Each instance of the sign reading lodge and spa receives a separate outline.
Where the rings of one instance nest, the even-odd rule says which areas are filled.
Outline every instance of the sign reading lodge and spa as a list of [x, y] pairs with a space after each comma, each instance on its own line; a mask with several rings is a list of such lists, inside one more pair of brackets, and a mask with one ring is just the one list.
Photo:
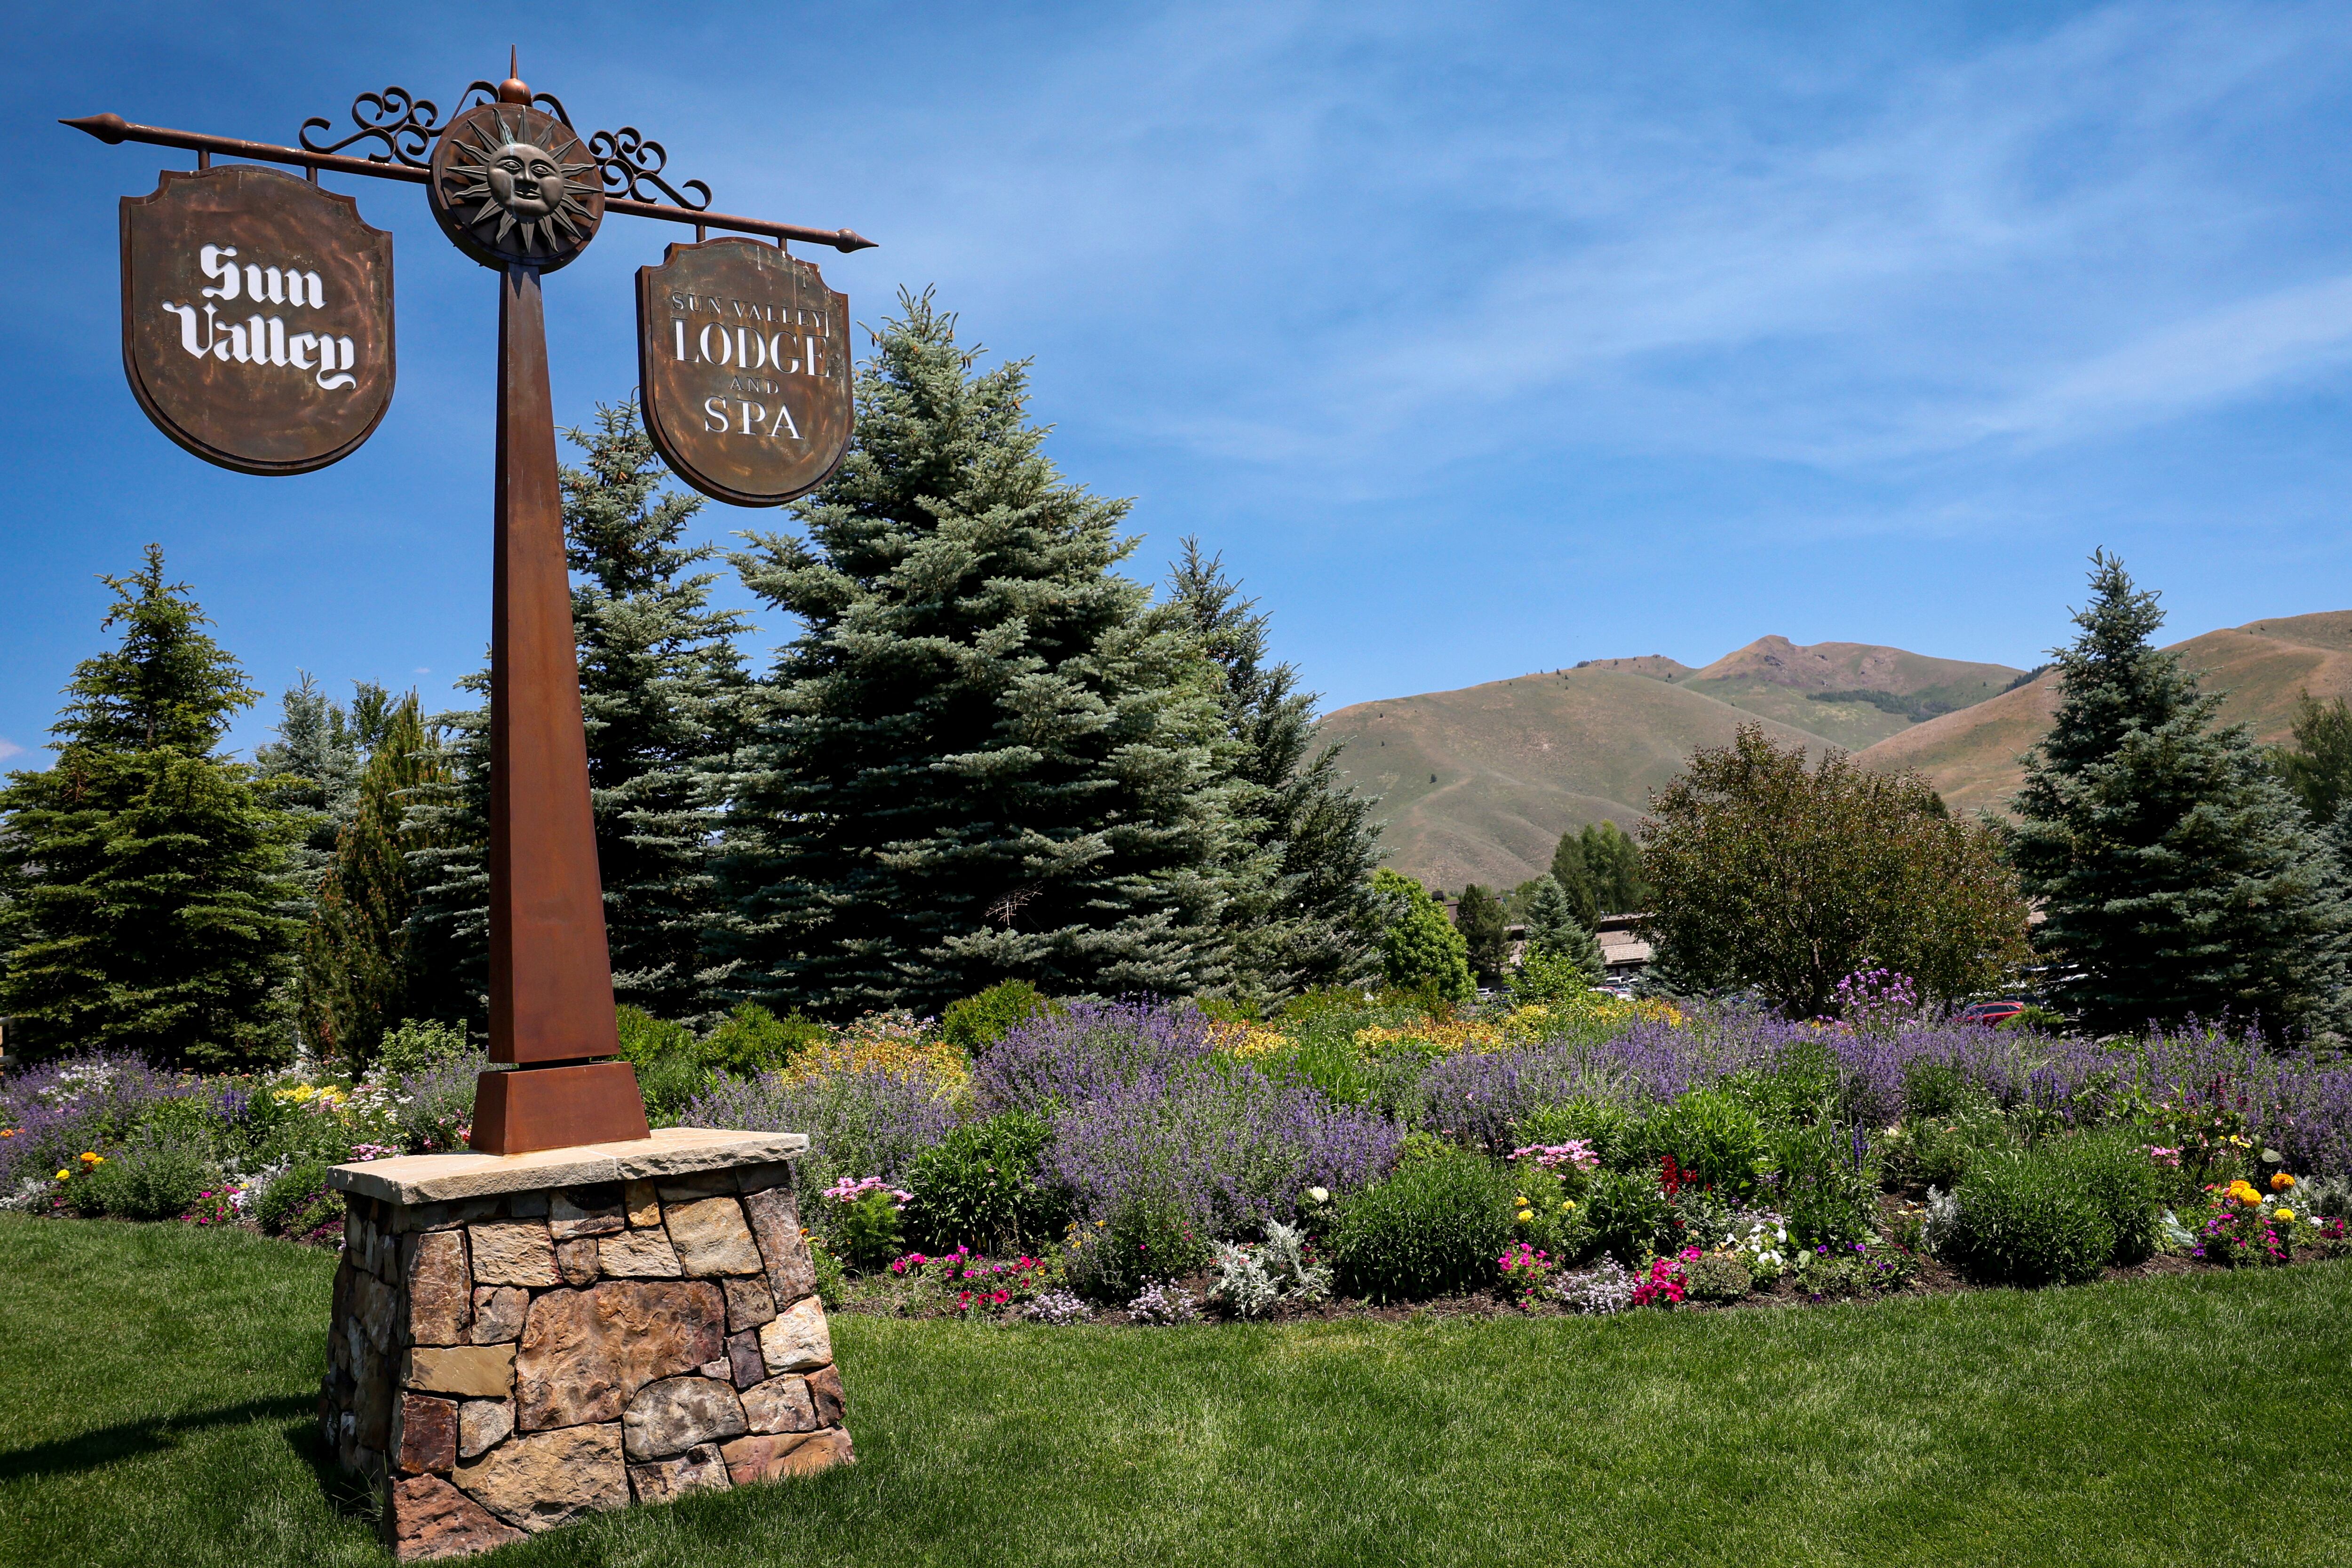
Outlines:
[[123, 356], [126, 374], [140, 406], [170, 438], [202, 458], [238, 471], [279, 476], [318, 469], [351, 454], [372, 434], [388, 409], [394, 385], [391, 235], [362, 221], [353, 200], [292, 175], [248, 165], [226, 165], [196, 172], [164, 171], [153, 195], [121, 200]]
[[701, 244], [668, 246], [663, 264], [638, 272], [640, 384], [646, 429], [674, 471], [706, 495], [741, 506], [776, 506], [813, 489], [838, 465], [849, 443], [854, 418], [846, 296], [827, 289], [817, 268], [775, 247], [724, 237]]

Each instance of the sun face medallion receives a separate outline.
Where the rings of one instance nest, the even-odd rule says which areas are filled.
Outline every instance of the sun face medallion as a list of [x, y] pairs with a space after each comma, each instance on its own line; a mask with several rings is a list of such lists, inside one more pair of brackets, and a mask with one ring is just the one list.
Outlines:
[[562, 121], [535, 109], [513, 103], [490, 103], [461, 112], [438, 139], [432, 159], [428, 186], [431, 208], [445, 232], [467, 255], [493, 268], [522, 264], [545, 273], [569, 263], [593, 237], [602, 219], [604, 198], [597, 164]]

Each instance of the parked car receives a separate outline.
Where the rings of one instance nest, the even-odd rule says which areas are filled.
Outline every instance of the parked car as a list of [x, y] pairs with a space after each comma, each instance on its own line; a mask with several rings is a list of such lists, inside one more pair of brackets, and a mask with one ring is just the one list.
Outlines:
[[2011, 999], [1973, 1003], [1962, 1009], [1956, 1016], [1955, 1022], [1994, 1027], [2025, 1011], [2029, 1005], [2025, 1001]]

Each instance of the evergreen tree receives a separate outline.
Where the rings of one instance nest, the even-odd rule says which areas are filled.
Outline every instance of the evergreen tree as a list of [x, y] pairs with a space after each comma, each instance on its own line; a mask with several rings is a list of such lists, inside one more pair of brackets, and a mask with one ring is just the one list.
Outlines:
[[1151, 613], [1147, 589], [1112, 571], [1135, 544], [1115, 532], [1128, 508], [1064, 481], [1040, 449], [1047, 430], [1026, 423], [1027, 363], [975, 373], [980, 351], [957, 345], [952, 317], [907, 294], [859, 371], [856, 438], [838, 471], [794, 510], [807, 536], [763, 535], [736, 562], [748, 587], [803, 625], [764, 688], [757, 728], [725, 787], [733, 801], [723, 871], [734, 907], [716, 936], [729, 994], [834, 1014], [898, 1005], [930, 1012], [1005, 978], [1027, 980], [1050, 994], [1196, 994], [1224, 983], [1217, 924], [1232, 853], [1215, 753], [1223, 740], [1211, 668], [1171, 616]]
[[2300, 692], [2292, 731], [2294, 744], [2273, 749], [2272, 760], [2280, 777], [2302, 802], [2310, 823], [2321, 826], [2336, 822], [2345, 798], [2352, 792], [2352, 710], [2341, 696], [2324, 705], [2305, 691]]
[[1385, 868], [1375, 871], [1371, 883], [1383, 924], [1381, 944], [1384, 977], [1391, 987], [1413, 991], [1429, 990], [1446, 1001], [1469, 1002], [1476, 991], [1463, 934], [1447, 916], [1442, 903], [1415, 880]]
[[1500, 901], [1479, 883], [1466, 884], [1455, 912], [1455, 922], [1464, 938], [1469, 963], [1480, 983], [1491, 985], [1499, 983], [1507, 959], [1507, 931]]
[[689, 570], [717, 554], [715, 548], [681, 546], [685, 528], [702, 505], [700, 498], [659, 489], [665, 471], [632, 406], [599, 406], [594, 430], [568, 432], [584, 454], [584, 464], [562, 471], [570, 564], [578, 578], [573, 598], [592, 791], [616, 999], [667, 1020], [715, 1016], [701, 978], [700, 943], [717, 911], [710, 860], [719, 824], [705, 787], [738, 744], [748, 680], [734, 639], [748, 628], [741, 613], [709, 607], [715, 574]]
[[1555, 878], [1548, 875], [1536, 879], [1528, 900], [1525, 922], [1527, 949], [1531, 952], [1541, 952], [1570, 961], [1585, 975], [1588, 984], [1597, 984], [1605, 974], [1605, 959], [1592, 931], [1577, 918], [1570, 900]]
[[1371, 804], [1340, 782], [1338, 745], [1313, 749], [1316, 694], [1301, 689], [1295, 665], [1268, 662], [1269, 620], [1224, 573], [1221, 558], [1204, 557], [1196, 540], [1187, 537], [1172, 570], [1167, 604], [1223, 674], [1221, 700], [1228, 744], [1219, 752], [1239, 855], [1223, 922], [1234, 990], [1258, 1000], [1278, 999], [1299, 990], [1360, 981], [1375, 970], [1377, 923], [1368, 880], [1377, 856], [1378, 826], [1370, 821]]
[[1642, 871], [1642, 853], [1639, 842], [1610, 821], [1587, 826], [1580, 836], [1580, 853], [1601, 914], [1637, 913], [1645, 910], [1652, 893]]
[[310, 673], [298, 670], [298, 685], [283, 692], [276, 741], [255, 747], [254, 775], [274, 786], [274, 804], [295, 819], [299, 836], [289, 853], [288, 868], [301, 890], [301, 910], [306, 918], [314, 905], [314, 893], [334, 858], [336, 841], [356, 805], [361, 774], [378, 737], [389, 693], [375, 684], [357, 681], [353, 709], [347, 710], [326, 697]]
[[161, 547], [150, 545], [142, 572], [103, 579], [117, 596], [102, 627], [122, 627], [121, 646], [79, 665], [52, 736], [58, 761], [47, 771], [13, 773], [0, 797], [0, 1011], [15, 1018], [15, 1039], [34, 1058], [89, 1046], [134, 1049], [162, 1062], [209, 1068], [283, 1059], [292, 1045], [281, 995], [296, 923], [276, 910], [290, 890], [282, 867], [295, 825], [268, 804], [246, 768], [215, 755], [233, 715], [257, 699], [235, 658], [200, 628], [208, 623], [183, 584], [165, 583]]
[[2074, 617], [2083, 635], [2055, 656], [2065, 682], [2053, 730], [2029, 754], [2011, 852], [2026, 890], [2046, 911], [2034, 944], [2059, 963], [2053, 989], [2091, 1028], [2125, 1029], [2197, 1017], [2259, 1021], [2273, 1035], [2336, 1026], [2342, 1005], [2347, 932], [2352, 924], [2334, 857], [2242, 726], [2216, 726], [2219, 695], [2205, 693], [2177, 656], [2156, 650], [2148, 639], [2164, 620], [2154, 594], [2137, 590], [2119, 560], [2099, 552], [2093, 556], [2093, 602]]
[[1585, 858], [1583, 835], [1572, 830], [1563, 833], [1553, 853], [1550, 876], [1562, 890], [1578, 922], [1590, 929], [1600, 916], [1601, 906], [1598, 882]]
[[[662, 1019], [705, 1021], [714, 1015], [701, 974], [700, 944], [717, 913], [710, 866], [719, 824], [707, 790], [736, 744], [749, 681], [733, 641], [747, 626], [740, 613], [709, 607], [713, 574], [689, 572], [717, 552], [680, 543], [700, 500], [662, 488], [663, 468], [633, 408], [600, 405], [593, 429], [566, 431], [584, 459], [561, 473], [593, 818], [616, 999]], [[434, 725], [447, 737], [446, 777], [415, 792], [409, 826], [421, 841], [409, 851], [424, 891], [411, 926], [412, 975], [422, 1016], [480, 1016], [487, 1002], [488, 725], [485, 708], [436, 715]], [[487, 692], [486, 673], [462, 683], [468, 691]]]
[[386, 1030], [409, 1016], [415, 984], [409, 959], [409, 923], [415, 904], [406, 855], [424, 845], [425, 828], [403, 824], [406, 808], [420, 792], [444, 782], [445, 773], [436, 743], [426, 735], [413, 691], [385, 716], [319, 894], [301, 954], [301, 1016], [306, 1034], [316, 1049], [360, 1068], [373, 1059]]

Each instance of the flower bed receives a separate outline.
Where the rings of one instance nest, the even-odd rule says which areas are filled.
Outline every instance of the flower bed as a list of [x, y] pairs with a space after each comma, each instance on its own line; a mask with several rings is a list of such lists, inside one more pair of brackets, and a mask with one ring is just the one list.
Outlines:
[[[2273, 1055], [2255, 1038], [2207, 1028], [2105, 1042], [1922, 1020], [1895, 987], [1872, 983], [1852, 1025], [1601, 997], [1470, 1016], [1330, 997], [1258, 1024], [1223, 1023], [1194, 1005], [1072, 1003], [1037, 1013], [969, 1050], [905, 1015], [872, 1017], [806, 1043], [778, 1069], [741, 1078], [693, 1059], [646, 1078], [688, 1087], [656, 1121], [810, 1133], [805, 1210], [829, 1299], [855, 1310], [1043, 1322], [1275, 1317], [1341, 1311], [1714, 1310], [1748, 1302], [1841, 1300], [1899, 1291], [2081, 1280], [2111, 1270], [2287, 1265], [2342, 1250], [2352, 1202], [2352, 1067], [2319, 1051]], [[0, 1089], [0, 1190], [22, 1210], [241, 1225], [326, 1240], [341, 1216], [321, 1176], [326, 1163], [462, 1145], [477, 1059], [448, 1053], [358, 1080], [306, 1072], [243, 1079], [169, 1077], [126, 1058], [93, 1056], [19, 1074]]]

